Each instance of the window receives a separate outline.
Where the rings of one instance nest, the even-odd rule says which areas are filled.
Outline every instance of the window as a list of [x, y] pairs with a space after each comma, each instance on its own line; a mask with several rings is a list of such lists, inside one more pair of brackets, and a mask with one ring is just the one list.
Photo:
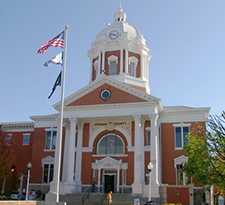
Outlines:
[[97, 154], [110, 155], [115, 155], [124, 154], [124, 143], [122, 139], [117, 135], [113, 133], [111, 133], [103, 136], [99, 141], [97, 147]]
[[130, 64], [130, 68], [129, 72], [130, 76], [136, 77], [135, 76], [135, 65], [132, 61]]
[[117, 73], [117, 66], [116, 61], [110, 61], [109, 75], [116, 75]]
[[174, 125], [175, 127], [175, 148], [179, 149], [183, 149], [183, 147], [186, 141], [187, 141], [187, 137], [186, 136], [188, 135], [189, 131], [189, 126], [191, 125], [182, 125], [178, 124], [180, 125]]
[[184, 164], [188, 161], [188, 157], [187, 157], [183, 155], [181, 156], [180, 156], [174, 159], [174, 163], [176, 174], [176, 184], [179, 185], [186, 185], [191, 182], [191, 179], [188, 178], [186, 174], [183, 170], [183, 168]]
[[109, 70], [109, 75], [117, 75], [117, 71], [118, 57], [117, 57], [113, 55], [108, 58]]
[[99, 74], [99, 61], [97, 59], [94, 63], [94, 67], [96, 72], [96, 76], [100, 75]]
[[6, 138], [6, 145], [11, 145], [12, 139], [12, 134], [8, 134]]
[[138, 63], [138, 59], [135, 57], [130, 57], [129, 60], [129, 75], [133, 77], [136, 77], [136, 68]]
[[43, 171], [43, 183], [50, 183], [53, 179], [54, 168], [54, 164], [44, 164]]
[[46, 131], [46, 139], [45, 146], [45, 150], [55, 150], [56, 143], [56, 139], [57, 131], [55, 130], [48, 130], [50, 131]]
[[30, 134], [28, 133], [24, 134], [23, 135], [23, 145], [29, 145]]
[[151, 144], [151, 132], [150, 128], [146, 128], [146, 146], [150, 146]]

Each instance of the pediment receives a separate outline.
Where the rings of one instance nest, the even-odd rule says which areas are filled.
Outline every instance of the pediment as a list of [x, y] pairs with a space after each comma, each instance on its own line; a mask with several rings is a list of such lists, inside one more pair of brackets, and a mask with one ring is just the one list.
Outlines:
[[176, 166], [178, 163], [180, 165], [186, 163], [188, 161], [188, 157], [187, 157], [183, 155], [180, 156], [176, 158], [174, 158], [174, 165]]
[[108, 156], [100, 160], [96, 160], [95, 164], [97, 165], [110, 166], [117, 165], [121, 165], [122, 164], [122, 160], [117, 160]]
[[48, 156], [42, 159], [42, 164], [47, 164], [54, 163], [54, 158], [52, 156]]
[[[82, 89], [71, 95], [64, 100], [64, 107], [90, 106], [103, 105], [111, 105], [131, 103], [151, 103], [155, 104], [155, 105], [161, 101], [160, 99], [150, 95], [137, 89], [133, 88], [130, 86], [119, 82], [105, 75], [94, 81]], [[109, 99], [105, 100], [104, 101], [101, 97], [101, 92], [104, 90], [109, 90], [111, 95]], [[60, 102], [56, 104], [55, 103], [54, 108], [58, 110], [60, 105]]]

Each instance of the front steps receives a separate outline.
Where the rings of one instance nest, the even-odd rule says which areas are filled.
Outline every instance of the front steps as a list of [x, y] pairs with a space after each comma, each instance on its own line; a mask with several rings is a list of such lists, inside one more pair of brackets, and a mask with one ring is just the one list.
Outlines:
[[[136, 198], [136, 197], [126, 193], [122, 194], [120, 193], [114, 193], [113, 196], [113, 204], [120, 205], [134, 205], [134, 198]], [[85, 193], [72, 193], [74, 194], [60, 195], [60, 202], [67, 202], [67, 205], [82, 205], [81, 199], [84, 194]], [[101, 197], [104, 195], [101, 193], [90, 193], [89, 197], [85, 200], [84, 205], [101, 205]], [[108, 203], [106, 199], [105, 199], [103, 203], [103, 205], [107, 205]], [[142, 200], [141, 203], [142, 205], [146, 203], [147, 202]]]

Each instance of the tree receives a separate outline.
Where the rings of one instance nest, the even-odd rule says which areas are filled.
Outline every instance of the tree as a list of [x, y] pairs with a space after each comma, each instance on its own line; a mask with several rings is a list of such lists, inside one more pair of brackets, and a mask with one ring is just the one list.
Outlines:
[[14, 160], [14, 143], [11, 139], [10, 141], [7, 139], [8, 135], [8, 133], [0, 129], [0, 182], [4, 177], [10, 170]]
[[206, 127], [202, 126], [199, 126], [195, 129], [190, 132], [187, 137], [188, 139], [184, 147], [185, 155], [189, 158], [188, 162], [184, 165], [184, 170], [189, 177], [193, 177], [193, 182], [200, 183], [204, 185], [214, 185], [221, 193], [225, 194], [225, 112], [223, 111], [221, 116], [212, 116], [211, 115]]

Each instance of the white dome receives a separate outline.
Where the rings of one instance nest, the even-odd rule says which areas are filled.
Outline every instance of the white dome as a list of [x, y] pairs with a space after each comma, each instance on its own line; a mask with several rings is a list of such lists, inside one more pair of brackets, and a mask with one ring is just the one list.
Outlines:
[[[104, 29], [97, 35], [93, 44], [94, 45], [104, 42], [111, 43], [111, 42], [115, 42], [115, 40], [120, 41], [131, 41], [131, 44], [138, 45], [146, 46], [145, 41], [145, 40], [138, 29], [133, 26], [129, 25], [126, 21], [126, 14], [125, 14], [120, 6], [117, 13], [114, 14], [114, 19], [116, 20], [112, 23], [107, 25], [108, 26]], [[118, 36], [116, 36], [116, 39], [114, 39], [110, 38], [110, 32], [112, 31], [116, 31], [118, 32]]]

